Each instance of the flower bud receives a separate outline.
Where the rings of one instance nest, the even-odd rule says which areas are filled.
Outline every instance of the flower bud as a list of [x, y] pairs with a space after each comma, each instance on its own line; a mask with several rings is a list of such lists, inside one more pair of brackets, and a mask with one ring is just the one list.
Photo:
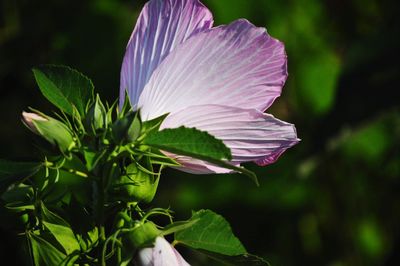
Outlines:
[[160, 233], [155, 224], [149, 221], [148, 221], [144, 223], [140, 223], [135, 226], [134, 229], [127, 234], [126, 239], [131, 247], [129, 248], [139, 248], [148, 247], [152, 246], [154, 240]]
[[114, 140], [118, 143], [123, 142], [131, 142], [135, 141], [140, 134], [141, 128], [141, 121], [137, 112], [130, 112], [125, 115], [119, 118], [113, 123], [112, 128], [112, 136]]
[[33, 132], [37, 134], [39, 134], [33, 122], [34, 120], [39, 121], [49, 121], [46, 118], [35, 113], [22, 112], [22, 119], [25, 125]]
[[156, 266], [169, 265], [186, 266], [190, 266], [182, 257], [175, 248], [168, 243], [163, 237], [157, 237], [155, 240], [154, 247], [141, 249], [139, 251], [135, 261], [139, 266]]
[[60, 121], [55, 119], [48, 116], [44, 116], [40, 114], [23, 112], [23, 121], [28, 128], [33, 132], [43, 137], [49, 142], [54, 145], [59, 147], [62, 152], [66, 152], [75, 146], [75, 142], [72, 133], [66, 125]]
[[126, 169], [126, 174], [121, 176], [114, 181], [112, 185], [112, 193], [116, 199], [121, 200], [128, 202], [144, 202], [148, 203], [154, 198], [158, 185], [159, 179], [155, 176], [140, 169], [138, 169], [135, 163], [131, 163]]
[[93, 132], [94, 134], [96, 130], [103, 128], [107, 125], [107, 117], [106, 110], [98, 95], [97, 94], [96, 100], [90, 107], [87, 114], [86, 119], [86, 125], [89, 129], [95, 131]]

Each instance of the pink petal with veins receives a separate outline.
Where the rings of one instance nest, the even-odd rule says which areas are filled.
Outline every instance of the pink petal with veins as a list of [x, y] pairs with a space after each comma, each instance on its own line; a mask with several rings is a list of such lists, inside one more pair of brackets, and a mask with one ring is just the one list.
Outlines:
[[154, 72], [141, 94], [138, 105], [141, 109], [143, 119], [151, 119], [166, 113], [173, 113], [193, 105], [210, 104], [216, 104], [246, 108], [252, 108], [263, 111], [270, 106], [279, 95], [287, 77], [286, 56], [283, 44], [268, 35], [264, 28], [256, 27], [246, 20], [240, 19], [226, 26], [222, 26], [198, 33], [180, 45], [167, 56]]
[[128, 43], [121, 70], [120, 95], [120, 107], [124, 100], [125, 91], [127, 90], [130, 97], [131, 103], [135, 106], [144, 87], [150, 78], [153, 72], [170, 52], [183, 42], [195, 34], [210, 28], [213, 22], [212, 14], [206, 7], [197, 0], [151, 0], [144, 6], [138, 19], [137, 23]]
[[[181, 126], [192, 127], [205, 131], [223, 141], [231, 150], [233, 158], [231, 162], [236, 165], [245, 162], [253, 161], [263, 165], [273, 163], [285, 150], [299, 142], [294, 125], [275, 118], [271, 115], [266, 114], [254, 109], [246, 109], [228, 106], [214, 105], [198, 105], [187, 108], [175, 113], [171, 113], [162, 123], [161, 128], [173, 128]], [[223, 169], [206, 162], [182, 156], [175, 156], [176, 160], [186, 168], [181, 170], [193, 173], [220, 173], [229, 172], [229, 170]]]

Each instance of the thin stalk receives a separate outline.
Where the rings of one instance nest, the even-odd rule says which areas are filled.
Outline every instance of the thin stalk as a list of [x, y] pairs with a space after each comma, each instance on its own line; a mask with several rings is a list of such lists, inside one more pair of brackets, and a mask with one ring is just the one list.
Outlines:
[[[99, 229], [100, 247], [104, 245], [105, 245], [106, 239], [105, 226], [104, 207], [105, 201], [104, 180], [104, 176], [100, 176], [102, 177], [98, 179], [96, 183], [97, 187], [97, 201], [95, 206], [96, 210], [96, 223]], [[101, 266], [106, 266], [106, 263], [105, 258], [102, 253], [102, 249], [100, 248], [100, 249], [98, 254], [100, 258]]]

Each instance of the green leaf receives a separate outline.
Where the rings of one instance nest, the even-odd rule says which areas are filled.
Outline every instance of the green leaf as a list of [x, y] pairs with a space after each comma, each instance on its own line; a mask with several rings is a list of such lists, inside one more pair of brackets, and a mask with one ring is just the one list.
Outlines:
[[77, 235], [77, 238], [83, 251], [87, 251], [90, 250], [97, 244], [99, 236], [98, 228], [96, 227], [94, 227], [89, 230], [81, 235]]
[[236, 256], [246, 254], [246, 250], [239, 240], [234, 235], [228, 222], [221, 216], [209, 210], [201, 210], [195, 213], [194, 213], [190, 220], [196, 220], [198, 221], [188, 228], [175, 233], [175, 241], [195, 249], [200, 249], [229, 256]]
[[0, 180], [12, 176], [16, 176], [31, 175], [38, 171], [38, 170], [42, 164], [41, 162], [17, 162], [0, 159]]
[[198, 156], [217, 160], [226, 159], [231, 159], [232, 157], [230, 151], [221, 140], [216, 139], [215, 137], [204, 131], [201, 131], [195, 128], [187, 128], [182, 126], [178, 128], [170, 128], [150, 133], [144, 140], [144, 144], [160, 149], [172, 152], [178, 154], [186, 155], [197, 158]]
[[64, 259], [60, 265], [61, 266], [72, 266], [79, 265], [74, 263], [80, 258], [80, 256], [79, 251], [75, 251], [75, 252], [69, 255]]
[[17, 162], [5, 160], [0, 159], [0, 194], [5, 191], [7, 187], [14, 183], [20, 182], [25, 178], [31, 176], [37, 172], [43, 164], [40, 162]]
[[97, 245], [99, 236], [98, 228], [96, 227], [93, 215], [89, 212], [87, 207], [81, 204], [77, 201], [75, 197], [71, 197], [70, 205], [66, 206], [64, 210], [68, 213], [69, 217], [69, 223], [73, 229], [73, 230], [80, 245], [82, 252], [88, 252]]
[[41, 206], [42, 212], [42, 217], [44, 226], [49, 230], [58, 242], [59, 242], [66, 252], [66, 254], [70, 254], [77, 250], [80, 250], [80, 246], [70, 226], [66, 221], [56, 214], [48, 210], [42, 202]]
[[21, 184], [10, 186], [7, 190], [7, 191], [2, 194], [1, 197], [4, 201], [9, 203], [12, 202], [19, 202], [17, 201], [24, 202], [30, 202], [30, 201], [34, 196], [34, 190], [31, 185], [26, 185], [21, 183]]
[[[159, 128], [161, 124], [165, 119], [168, 115], [168, 113], [167, 113], [156, 118], [149, 120], [143, 122], [142, 127], [142, 133], [149, 133], [152, 131], [158, 131]], [[140, 114], [140, 109], [139, 112]]]
[[23, 212], [29, 210], [34, 210], [35, 208], [33, 204], [28, 204], [24, 202], [13, 202], [11, 203], [5, 204], [5, 207], [8, 209], [13, 210], [19, 212]]
[[86, 204], [91, 201], [91, 197], [92, 185], [91, 181], [87, 178], [74, 173], [68, 172], [61, 170], [60, 173], [60, 177], [59, 184], [60, 186], [64, 186], [68, 188], [69, 192], [76, 197], [77, 200], [82, 204]]
[[170, 224], [163, 228], [161, 235], [163, 235], [163, 236], [178, 232], [186, 229], [190, 227], [199, 220], [194, 220], [192, 219], [188, 221], [180, 221], [174, 222]]
[[244, 168], [233, 165], [226, 161], [221, 160], [226, 159], [231, 160], [232, 158], [230, 150], [222, 141], [216, 138], [205, 131], [201, 131], [195, 128], [187, 128], [182, 126], [178, 128], [170, 128], [159, 131], [154, 131], [150, 132], [143, 142], [146, 145], [162, 150], [168, 151], [175, 154], [184, 155], [209, 162], [221, 167], [233, 170], [249, 177], [258, 185], [257, 176], [252, 172]]
[[74, 69], [64, 66], [47, 65], [33, 69], [34, 76], [41, 91], [47, 99], [61, 110], [70, 115], [73, 115], [73, 106], [75, 106], [81, 116], [85, 116], [85, 107], [90, 100], [93, 100], [94, 88], [93, 84], [90, 79]]
[[209, 257], [215, 260], [220, 262], [225, 265], [238, 266], [268, 266], [270, 265], [267, 261], [262, 258], [255, 255], [249, 254], [245, 254], [234, 256], [229, 256], [211, 252], [203, 250], [195, 250], [197, 251], [208, 256]]
[[35, 266], [52, 265], [59, 265], [65, 259], [66, 255], [64, 254], [47, 241], [41, 237], [33, 233], [28, 233], [27, 235], [30, 241], [34, 264]]

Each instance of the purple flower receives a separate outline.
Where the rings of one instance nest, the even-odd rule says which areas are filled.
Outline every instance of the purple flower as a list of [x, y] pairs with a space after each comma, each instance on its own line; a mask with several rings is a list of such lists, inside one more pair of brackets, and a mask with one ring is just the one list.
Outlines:
[[[213, 21], [211, 12], [197, 0], [150, 0], [144, 7], [129, 41], [121, 69], [120, 100], [122, 105], [126, 90], [135, 109], [140, 107], [143, 120], [148, 120], [169, 113], [161, 128], [172, 128], [181, 126], [194, 127], [208, 132], [221, 140], [231, 149], [233, 157], [232, 164], [238, 165], [243, 162], [253, 161], [260, 165], [266, 165], [274, 162], [288, 148], [299, 142], [294, 125], [285, 122], [263, 113], [280, 94], [287, 77], [287, 61], [284, 46], [281, 42], [269, 36], [264, 28], [259, 28], [242, 18], [227, 25], [212, 27]], [[183, 165], [180, 170], [193, 173], [221, 173], [230, 171], [206, 162], [176, 155], [177, 160]]]
[[136, 259], [137, 265], [142, 266], [190, 266], [182, 257], [176, 250], [176, 249], [169, 244], [163, 237], [157, 237], [154, 244], [154, 247], [150, 248], [144, 248], [139, 251]]

